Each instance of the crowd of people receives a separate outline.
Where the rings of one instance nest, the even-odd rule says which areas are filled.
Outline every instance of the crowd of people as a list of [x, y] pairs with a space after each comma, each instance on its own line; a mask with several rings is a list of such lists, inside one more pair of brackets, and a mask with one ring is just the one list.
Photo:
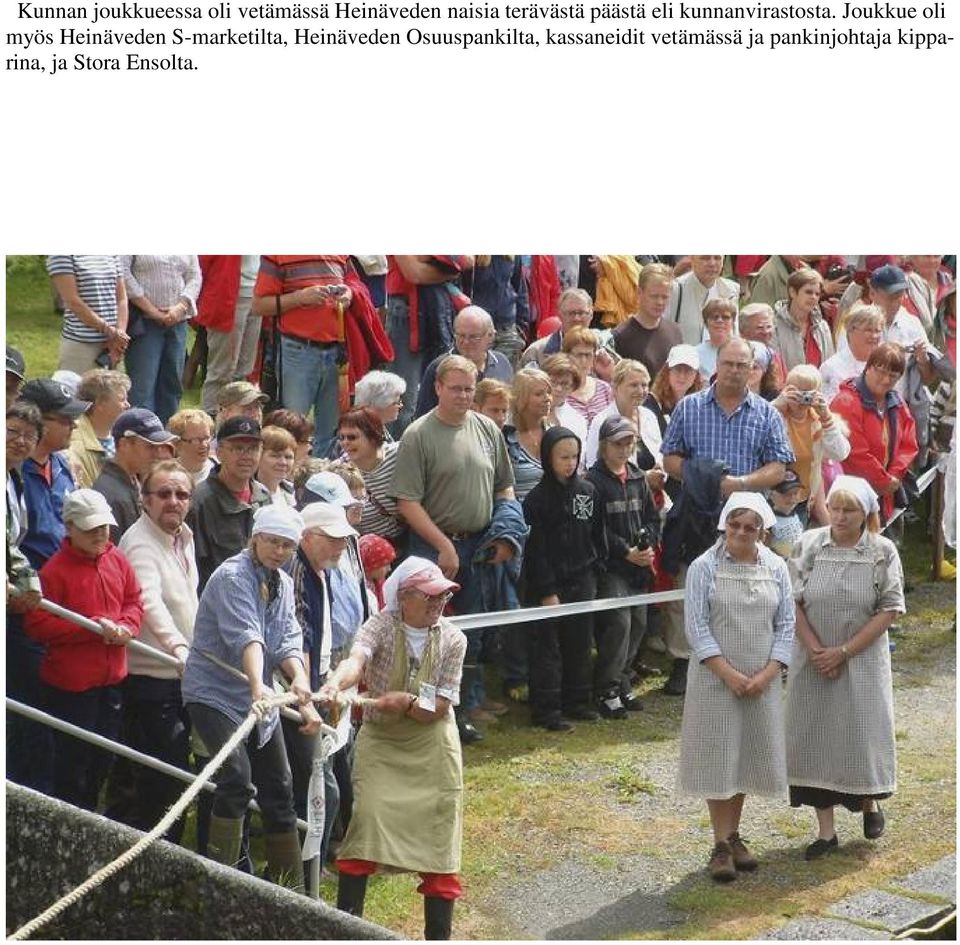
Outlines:
[[[7, 695], [176, 766], [199, 769], [281, 677], [299, 702], [300, 724], [271, 711], [218, 774], [216, 794], [197, 809], [197, 849], [220, 862], [250, 868], [248, 802], [259, 799], [270, 878], [303, 888], [298, 818], [304, 818], [321, 716], [336, 719], [354, 685], [367, 695], [346, 747], [326, 760], [323, 859], [337, 862], [340, 908], [361, 915], [368, 876], [382, 868], [420, 873], [427, 938], [448, 938], [461, 885], [462, 747], [481, 740], [513, 703], [528, 703], [530, 724], [552, 732], [622, 720], [644, 707], [635, 690], [656, 650], [670, 661], [663, 692], [684, 699], [679, 789], [706, 799], [715, 836], [708, 869], [719, 882], [758, 866], [738, 831], [746, 794], [779, 794], [816, 809], [818, 828], [808, 859], [836, 849], [835, 806], [862, 812], [866, 837], [884, 832], [880, 802], [896, 789], [888, 628], [905, 606], [898, 553], [879, 527], [913, 499], [915, 474], [955, 448], [955, 257], [267, 256], [49, 256], [46, 264], [64, 316], [57, 373], [31, 380], [21, 352], [7, 346]], [[178, 795], [176, 782], [8, 712], [7, 777], [147, 830]], [[460, 630], [448, 617], [573, 604], [528, 623]], [[99, 624], [98, 635], [38, 606], [41, 596]], [[200, 408], [183, 405], [184, 379], [204, 370]], [[646, 606], [637, 594], [683, 588], [684, 599]], [[126, 645], [134, 638], [162, 652], [165, 662]], [[623, 599], [624, 605], [592, 612], [590, 601]]]

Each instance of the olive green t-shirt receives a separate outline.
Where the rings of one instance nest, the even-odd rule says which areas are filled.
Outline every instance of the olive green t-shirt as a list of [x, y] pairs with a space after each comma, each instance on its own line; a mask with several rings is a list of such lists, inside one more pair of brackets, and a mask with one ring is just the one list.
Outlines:
[[448, 534], [482, 531], [490, 524], [495, 494], [513, 485], [513, 472], [500, 430], [492, 420], [473, 411], [468, 412], [462, 425], [453, 426], [438, 420], [435, 409], [409, 425], [401, 439], [390, 494], [397, 498], [420, 502], [438, 529]]

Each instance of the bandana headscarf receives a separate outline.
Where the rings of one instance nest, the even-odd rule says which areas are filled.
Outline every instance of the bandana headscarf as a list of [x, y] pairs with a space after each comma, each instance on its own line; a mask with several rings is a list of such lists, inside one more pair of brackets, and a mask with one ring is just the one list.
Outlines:
[[726, 521], [730, 514], [738, 510], [749, 510], [755, 512], [761, 517], [763, 527], [769, 529], [775, 524], [775, 516], [770, 506], [760, 493], [745, 491], [731, 493], [721, 511], [718, 528], [725, 532]]
[[840, 475], [834, 481], [827, 496], [827, 502], [835, 492], [844, 492], [854, 496], [866, 515], [879, 512], [879, 503], [875, 492], [868, 482], [864, 478], [848, 475]]

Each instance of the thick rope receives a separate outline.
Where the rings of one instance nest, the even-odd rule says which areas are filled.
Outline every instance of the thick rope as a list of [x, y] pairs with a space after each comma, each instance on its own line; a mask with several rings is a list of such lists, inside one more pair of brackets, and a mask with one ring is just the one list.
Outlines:
[[131, 863], [156, 841], [161, 838], [236, 748], [247, 736], [265, 712], [274, 707], [291, 704], [297, 700], [292, 692], [255, 703], [248, 715], [231, 737], [198, 775], [194, 782], [154, 828], [125, 853], [99, 870], [80, 885], [10, 936], [8, 940], [25, 940], [87, 894]]

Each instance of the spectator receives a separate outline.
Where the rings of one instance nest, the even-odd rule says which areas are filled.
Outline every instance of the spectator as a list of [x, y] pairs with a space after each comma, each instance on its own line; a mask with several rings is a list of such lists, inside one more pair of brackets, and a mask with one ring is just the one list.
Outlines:
[[739, 335], [746, 340], [759, 342], [772, 351], [773, 357], [781, 384], [787, 373], [781, 353], [773, 349], [774, 327], [774, 311], [772, 307], [764, 303], [752, 303], [743, 307], [740, 311], [738, 319]]
[[390, 487], [395, 471], [399, 444], [386, 440], [386, 429], [380, 417], [371, 407], [364, 406], [348, 411], [341, 417], [337, 432], [344, 455], [362, 472], [366, 495], [358, 527], [361, 534], [377, 534], [390, 539], [396, 545], [405, 546], [407, 529], [399, 513], [396, 499], [390, 493]]
[[351, 914], [362, 916], [368, 877], [380, 866], [421, 874], [419, 890], [424, 896], [425, 939], [450, 939], [454, 901], [463, 893], [459, 874], [462, 827], [462, 761], [450, 708], [456, 706], [466, 646], [465, 636], [440, 614], [458, 585], [446, 578], [434, 563], [412, 556], [397, 569], [385, 584], [386, 611], [364, 623], [348, 659], [342, 662], [320, 692], [328, 704], [334, 703], [344, 689], [365, 681], [369, 699], [357, 742], [355, 764], [356, 807], [336, 862], [340, 876], [336, 907]]
[[186, 352], [187, 321], [197, 314], [196, 305], [201, 283], [200, 268], [197, 255], [138, 256], [120, 256], [130, 309], [130, 341], [125, 358], [127, 371], [131, 378], [130, 399], [134, 406], [147, 409], [157, 414], [164, 425], [178, 409], [182, 390], [182, 376]]
[[667, 318], [679, 325], [684, 343], [695, 346], [704, 340], [704, 308], [707, 303], [715, 300], [732, 302], [735, 313], [741, 290], [737, 282], [721, 276], [724, 262], [724, 255], [691, 255], [691, 270], [679, 277], [673, 282]]
[[78, 487], [90, 488], [102, 471], [104, 463], [115, 456], [116, 447], [112, 432], [113, 425], [120, 415], [129, 408], [128, 395], [131, 383], [128, 376], [118, 371], [96, 368], [85, 374], [77, 391], [78, 399], [92, 403], [88, 411], [79, 417], [70, 442], [70, 458]]
[[641, 267], [634, 256], [627, 254], [618, 255], [598, 255], [591, 258], [591, 267], [596, 275], [596, 284], [594, 293], [596, 317], [603, 328], [612, 328], [622, 323], [635, 309], [637, 282]]
[[[606, 551], [602, 510], [594, 484], [578, 476], [581, 444], [572, 432], [562, 427], [552, 427], [544, 434], [541, 445], [542, 478], [523, 501], [524, 517], [530, 528], [523, 564], [529, 605], [551, 606], [595, 599], [598, 573]], [[529, 631], [531, 723], [551, 731], [571, 731], [571, 720], [594, 721], [600, 717], [594, 708], [591, 657], [594, 624], [590, 613], [561, 618], [534, 622]]]
[[[599, 430], [599, 456], [587, 474], [587, 480], [593, 484], [602, 513], [606, 538], [606, 551], [599, 579], [598, 596], [603, 599], [625, 597], [651, 590], [653, 581], [654, 549], [659, 542], [660, 517], [643, 473], [633, 460], [638, 454], [638, 431], [633, 421], [621, 415], [605, 418]], [[628, 711], [639, 711], [643, 706], [633, 693], [630, 672], [641, 646], [647, 625], [647, 608], [641, 604], [597, 613], [595, 629], [597, 656], [594, 677], [594, 693], [601, 716], [612, 719], [626, 719]]]
[[843, 382], [862, 373], [869, 355], [881, 344], [884, 321], [883, 311], [875, 305], [856, 304], [851, 309], [844, 322], [845, 336], [848, 343], [820, 365], [820, 372], [823, 384], [823, 396], [827, 403], [831, 402]]
[[[63, 514], [67, 535], [59, 551], [40, 570], [44, 598], [98, 623], [104, 632], [101, 636], [38, 608], [26, 615], [26, 633], [47, 647], [40, 670], [46, 710], [52, 715], [116, 742], [121, 726], [121, 685], [127, 674], [126, 644], [138, 635], [143, 613], [140, 588], [127, 558], [110, 542], [109, 527], [117, 524], [104, 497], [91, 489], [75, 490], [64, 499]], [[54, 796], [93, 812], [112, 760], [109, 754], [74, 737], [55, 732]]]
[[759, 269], [750, 291], [750, 301], [754, 304], [762, 303], [773, 307], [778, 302], [788, 299], [788, 279], [793, 272], [808, 268], [802, 256], [771, 255]]
[[670, 348], [683, 341], [680, 329], [676, 323], [664, 319], [671, 297], [673, 281], [673, 273], [670, 267], [661, 263], [652, 263], [645, 266], [641, 272], [638, 284], [638, 311], [613, 331], [613, 343], [616, 351], [620, 356], [640, 361], [646, 366], [651, 376], [655, 376], [665, 362]]
[[256, 476], [258, 482], [262, 484], [267, 491], [273, 503], [291, 507], [295, 506], [294, 488], [291, 479], [294, 467], [296, 442], [288, 431], [280, 427], [265, 426], [262, 430], [262, 453]]
[[[513, 498], [513, 475], [505, 443], [495, 423], [471, 410], [476, 383], [476, 364], [454, 354], [443, 361], [437, 371], [436, 389], [438, 406], [411, 425], [400, 444], [392, 490], [398, 501], [398, 511], [411, 528], [411, 553], [436, 560], [443, 572], [461, 586], [452, 603], [457, 613], [474, 613], [478, 608], [478, 586], [473, 574], [473, 557], [492, 518], [496, 500]], [[477, 664], [483, 641], [483, 631], [467, 631], [468, 646], [463, 678], [462, 713], [477, 707], [484, 701], [483, 684]], [[514, 552], [508, 542], [499, 542], [489, 564], [498, 564], [509, 559]], [[459, 724], [462, 741], [476, 741], [479, 732], [461, 718]]]
[[55, 289], [64, 304], [64, 321], [58, 363], [59, 368], [74, 371], [80, 375], [96, 367], [115, 367], [125, 352], [130, 340], [127, 330], [128, 306], [120, 258], [115, 255], [84, 255], [64, 256], [52, 255], [47, 257], [47, 269]]
[[721, 538], [691, 564], [686, 591], [686, 632], [695, 658], [684, 703], [678, 784], [680, 791], [706, 799], [715, 841], [708, 868], [713, 880], [721, 882], [736, 880], [738, 871], [753, 871], [759, 865], [738, 832], [746, 794], [783, 795], [786, 783], [780, 668], [790, 665], [795, 611], [787, 565], [759, 541], [763, 531], [773, 525], [773, 513], [758, 492], [731, 493], [720, 515]]
[[250, 538], [254, 514], [260, 507], [272, 503], [266, 489], [254, 479], [262, 451], [262, 437], [260, 425], [249, 417], [235, 416], [221, 424], [218, 439], [220, 444], [219, 467], [197, 486], [188, 517], [194, 535], [196, 556], [201, 591], [214, 571], [229, 558], [239, 553], [246, 545]]
[[593, 315], [593, 302], [589, 294], [582, 289], [576, 288], [568, 288], [561, 294], [558, 306], [558, 315], [561, 326], [559, 330], [535, 341], [528, 346], [520, 360], [521, 366], [527, 366], [532, 362], [541, 367], [545, 359], [551, 355], [561, 353], [564, 334], [575, 327], [589, 328]]
[[[134, 749], [185, 770], [189, 770], [189, 718], [182, 704], [180, 678], [189, 653], [198, 603], [197, 592], [198, 577], [192, 533], [185, 520], [194, 488], [189, 473], [175, 460], [165, 460], [152, 465], [143, 480], [143, 512], [137, 521], [125, 532], [118, 546], [132, 567], [141, 588], [144, 612], [140, 630], [141, 641], [178, 659], [180, 670], [132, 650], [128, 658], [129, 673], [123, 685], [123, 741]], [[141, 765], [129, 765], [132, 776], [131, 806], [124, 812], [111, 811], [111, 815], [145, 832], [151, 829], [181, 795], [181, 783]], [[179, 844], [186, 819], [181, 818], [167, 831], [166, 840]]]
[[774, 333], [772, 345], [781, 355], [787, 371], [799, 364], [807, 363], [819, 368], [835, 351], [829, 326], [820, 313], [819, 303], [823, 289], [823, 281], [817, 270], [803, 269], [792, 273], [788, 280], [788, 299], [775, 304]]
[[656, 417], [661, 434], [665, 432], [671, 415], [679, 401], [689, 393], [696, 393], [704, 388], [704, 380], [699, 371], [699, 356], [695, 347], [681, 343], [670, 349], [664, 366], [655, 377], [644, 405]]
[[141, 516], [141, 479], [155, 461], [173, 458], [175, 435], [166, 430], [155, 413], [142, 408], [130, 408], [119, 415], [111, 430], [116, 446], [115, 456], [106, 462], [92, 488], [105, 496], [113, 512], [115, 521], [111, 527], [111, 540], [118, 543], [126, 530]]
[[552, 390], [549, 377], [536, 367], [524, 367], [515, 375], [513, 383], [511, 420], [503, 428], [503, 435], [513, 470], [515, 498], [521, 502], [544, 474], [540, 462], [542, 438], [548, 427], [548, 418], [551, 410]]
[[776, 554], [785, 560], [789, 558], [796, 543], [804, 531], [804, 524], [797, 512], [802, 500], [802, 484], [796, 473], [792, 469], [787, 469], [783, 480], [767, 492], [767, 498], [773, 512], [774, 520], [769, 529], [767, 544]]
[[175, 444], [176, 457], [180, 463], [190, 476], [194, 488], [206, 479], [215, 466], [214, 462], [210, 455], [214, 426], [214, 422], [206, 411], [193, 408], [186, 408], [174, 415], [167, 424], [167, 429], [178, 437]]
[[27, 511], [20, 468], [42, 435], [43, 425], [39, 410], [33, 403], [13, 401], [6, 410], [6, 472], [7, 596], [7, 607], [21, 613], [39, 603], [39, 580], [36, 572], [18, 546], [27, 533]]
[[376, 598], [378, 612], [383, 610], [385, 606], [384, 585], [386, 579], [397, 556], [394, 548], [390, 541], [378, 535], [369, 534], [361, 536], [358, 542], [361, 558], [366, 576], [368, 589]]
[[312, 451], [314, 426], [313, 422], [302, 414], [281, 407], [272, 411], [264, 417], [263, 425], [281, 427], [291, 433], [295, 440], [295, 455], [294, 470], [298, 469], [305, 461]]
[[899, 346], [884, 342], [870, 354], [863, 372], [859, 377], [844, 382], [831, 404], [832, 411], [847, 424], [850, 452], [843, 462], [843, 472], [864, 478], [880, 498], [880, 504], [883, 520], [889, 520], [904, 478], [918, 452], [914, 420], [895, 387], [905, 368], [906, 360]]
[[[247, 715], [251, 704], [271, 697], [274, 671], [283, 671], [299, 701], [303, 734], [312, 735], [319, 730], [320, 718], [310, 700], [309, 679], [304, 667], [302, 631], [296, 620], [292, 579], [279, 568], [295, 553], [304, 527], [300, 514], [288, 507], [270, 505], [257, 511], [251, 529], [250, 546], [229, 558], [211, 575], [198, 605], [193, 648], [188, 658], [182, 684], [183, 699], [197, 733], [212, 756], [219, 751]], [[211, 859], [232, 867], [239, 860], [245, 811], [250, 800], [256, 795], [264, 824], [267, 867], [273, 880], [303, 891], [303, 868], [292, 793], [291, 773], [276, 712], [272, 709], [218, 771], [208, 849]], [[231, 666], [242, 667], [247, 680], [243, 682], [201, 654], [208, 653]], [[237, 418], [230, 423], [250, 425], [249, 418]]]
[[338, 311], [350, 307], [353, 293], [345, 282], [350, 264], [349, 255], [311, 256], [281, 256], [263, 255], [254, 291], [253, 315], [276, 319], [280, 338], [278, 373], [283, 407], [308, 415], [312, 408], [315, 431], [313, 453], [317, 456], [328, 455], [332, 445], [340, 404], [339, 367], [346, 357], [345, 340]]
[[354, 407], [370, 407], [378, 416], [385, 428], [385, 442], [394, 440], [386, 425], [396, 422], [403, 404], [407, 385], [403, 378], [398, 375], [385, 371], [370, 371], [357, 381], [354, 398]]
[[507, 357], [492, 349], [495, 336], [494, 322], [487, 312], [475, 305], [470, 305], [458, 313], [453, 323], [454, 337], [454, 346], [449, 352], [441, 355], [427, 365], [420, 383], [415, 418], [419, 418], [437, 405], [437, 397], [435, 391], [436, 372], [440, 362], [451, 353], [461, 355], [474, 363], [477, 369], [477, 381], [489, 377], [509, 383], [513, 376], [513, 369]]
[[753, 351], [754, 360], [748, 380], [748, 389], [757, 394], [767, 401], [772, 401], [781, 391], [783, 384], [783, 376], [780, 371], [772, 350], [760, 342], [751, 340], [750, 344]]
[[582, 376], [582, 384], [568, 395], [565, 402], [585, 420], [588, 426], [593, 419], [613, 401], [613, 390], [607, 382], [596, 377], [594, 372], [599, 344], [598, 334], [591, 329], [578, 327], [570, 330], [565, 334], [562, 345], [563, 353], [568, 355], [577, 366]]
[[478, 382], [475, 394], [474, 405], [475, 410], [493, 420], [502, 431], [509, 415], [511, 399], [511, 387], [503, 382], [492, 378], [488, 378]]
[[786, 702], [786, 753], [791, 806], [809, 805], [816, 809], [818, 838], [805, 849], [808, 861], [828, 854], [839, 846], [834, 825], [834, 807], [838, 804], [863, 815], [863, 835], [870, 840], [881, 837], [886, 823], [878, 801], [891, 796], [896, 784], [896, 746], [888, 628], [905, 611], [902, 568], [896, 548], [890, 540], [880, 535], [877, 497], [865, 479], [841, 475], [833, 484], [827, 502], [831, 524], [803, 534], [790, 561], [796, 599], [796, 636]]
[[525, 337], [529, 331], [531, 318], [527, 284], [523, 274], [522, 256], [477, 255], [467, 283], [473, 305], [478, 306], [490, 314], [495, 328], [494, 348], [505, 357], [511, 368], [515, 368], [525, 345]]
[[24, 357], [20, 351], [7, 345], [6, 350], [6, 400], [8, 407], [16, 400], [24, 383], [26, 368]]
[[456, 279], [473, 265], [473, 256], [398, 255], [389, 257], [389, 270], [387, 276], [387, 329], [395, 352], [394, 371], [405, 381], [407, 397], [392, 431], [399, 438], [413, 418], [424, 366], [453, 347], [453, 323], [456, 312], [468, 305], [469, 300], [456, 285]]
[[581, 443], [585, 442], [588, 431], [588, 424], [583, 415], [567, 402], [572, 393], [583, 386], [584, 374], [568, 354], [559, 353], [548, 355], [542, 359], [542, 368], [549, 377], [552, 389], [551, 410], [549, 425], [563, 426], [575, 433]]
[[726, 341], [733, 336], [736, 316], [736, 306], [734, 302], [719, 299], [707, 302], [702, 311], [702, 321], [708, 337], [696, 346], [700, 365], [699, 370], [706, 383], [710, 382], [716, 370], [717, 349]]
[[[664, 530], [663, 563], [666, 572], [677, 575], [677, 586], [682, 588], [687, 564], [703, 550], [702, 540], [709, 542], [719, 503], [735, 491], [761, 491], [776, 485], [783, 477], [786, 464], [795, 461], [782, 418], [774, 407], [747, 389], [747, 379], [754, 359], [750, 343], [734, 337], [724, 344], [718, 356], [717, 379], [708, 389], [681, 399], [673, 413], [662, 446], [665, 472], [675, 479], [683, 481], [687, 502], [678, 501], [668, 515]], [[678, 695], [683, 694], [690, 651], [683, 636], [679, 607], [673, 603], [666, 605], [666, 644], [675, 661], [664, 691]]]
[[263, 408], [270, 398], [255, 385], [245, 380], [241, 380], [228, 383], [222, 386], [217, 396], [217, 406], [216, 422], [218, 428], [227, 420], [233, 417], [245, 417], [255, 420], [258, 424], [263, 425]]
[[907, 274], [907, 287], [903, 302], [905, 309], [911, 314], [917, 316], [929, 338], [932, 334], [938, 306], [954, 285], [954, 281], [948, 269], [941, 265], [941, 256], [938, 254], [905, 256], [905, 262], [912, 268]]

